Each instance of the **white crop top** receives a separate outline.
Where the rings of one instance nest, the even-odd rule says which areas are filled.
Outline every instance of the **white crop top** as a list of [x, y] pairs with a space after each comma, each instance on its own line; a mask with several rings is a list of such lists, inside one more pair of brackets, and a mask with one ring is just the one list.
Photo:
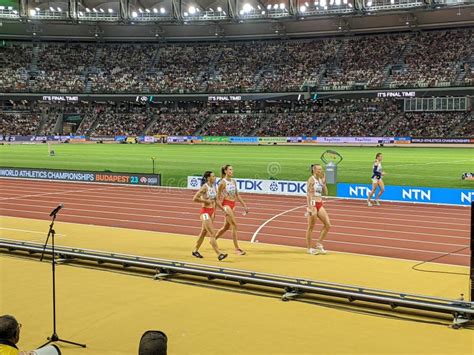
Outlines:
[[231, 198], [235, 198], [236, 194], [236, 187], [235, 183], [233, 179], [230, 180], [232, 181], [228, 181], [225, 179], [223, 179], [224, 183], [225, 183], [224, 196], [228, 196]]
[[316, 178], [314, 175], [312, 177], [314, 181], [313, 190], [314, 188], [314, 196], [317, 197], [321, 197], [322, 195], [323, 190], [323, 186], [324, 186], [321, 180], [321, 179]]
[[212, 187], [207, 184], [206, 183], [207, 189], [206, 194], [206, 198], [210, 200], [215, 200], [217, 197], [217, 193], [215, 188], [213, 185]]

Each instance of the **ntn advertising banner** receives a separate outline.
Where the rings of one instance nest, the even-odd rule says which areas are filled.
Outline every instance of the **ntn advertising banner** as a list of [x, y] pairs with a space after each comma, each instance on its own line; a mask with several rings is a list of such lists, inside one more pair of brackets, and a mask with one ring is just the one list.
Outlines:
[[[427, 187], [399, 186], [386, 185], [384, 194], [382, 195], [381, 200], [420, 203], [463, 205], [469, 206], [474, 199], [474, 189], [435, 188]], [[368, 184], [357, 184], [339, 183], [337, 186], [337, 197], [361, 199], [366, 199], [371, 190], [372, 186]]]

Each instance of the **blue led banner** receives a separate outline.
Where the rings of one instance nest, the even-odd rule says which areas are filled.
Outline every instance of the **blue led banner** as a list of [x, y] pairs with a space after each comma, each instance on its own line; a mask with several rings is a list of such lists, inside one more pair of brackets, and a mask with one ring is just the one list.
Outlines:
[[[385, 191], [381, 199], [382, 200], [425, 203], [463, 205], [469, 206], [474, 199], [474, 189], [462, 189], [440, 188], [415, 187], [407, 186], [393, 186], [389, 185], [385, 187]], [[371, 185], [367, 184], [357, 184], [339, 183], [337, 186], [337, 197], [366, 199], [371, 190]]]

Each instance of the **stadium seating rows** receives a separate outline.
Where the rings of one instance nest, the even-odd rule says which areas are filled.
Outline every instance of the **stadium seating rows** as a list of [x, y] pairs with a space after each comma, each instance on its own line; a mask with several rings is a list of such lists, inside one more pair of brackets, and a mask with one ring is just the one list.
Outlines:
[[260, 41], [184, 44], [161, 44], [31, 43], [9, 43], [0, 49], [0, 92], [123, 93], [189, 93], [208, 92], [217, 93], [240, 92], [278, 92], [301, 91], [306, 84], [323, 90], [432, 87], [471, 85], [474, 81], [473, 29], [456, 30], [384, 35], [356, 36], [348, 38], [274, 41]]
[[63, 118], [74, 113], [81, 117], [80, 124], [72, 130], [78, 134], [94, 136], [139, 135], [145, 134], [184, 135], [200, 134], [204, 135], [271, 136], [288, 136], [309, 135], [332, 136], [383, 136], [446, 137], [474, 137], [474, 118], [472, 112], [403, 112], [402, 101], [393, 99], [364, 99], [332, 99], [314, 103], [310, 101], [269, 103], [265, 105], [247, 102], [243, 102], [238, 105], [234, 103], [230, 108], [228, 104], [217, 105], [204, 102], [186, 102], [161, 104], [157, 107], [132, 103], [88, 103], [72, 104], [10, 103], [0, 111], [0, 134], [39, 135], [56, 133], [64, 129]]

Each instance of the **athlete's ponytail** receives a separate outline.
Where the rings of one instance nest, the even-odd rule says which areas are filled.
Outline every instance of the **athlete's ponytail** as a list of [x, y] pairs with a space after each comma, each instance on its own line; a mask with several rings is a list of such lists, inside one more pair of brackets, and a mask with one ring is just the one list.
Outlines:
[[208, 178], [211, 176], [212, 172], [213, 171], [206, 171], [203, 175], [201, 179], [201, 186], [202, 186], [207, 183]]
[[231, 167], [231, 165], [225, 165], [221, 167], [221, 178], [224, 178], [226, 176], [226, 172], [229, 167]]

